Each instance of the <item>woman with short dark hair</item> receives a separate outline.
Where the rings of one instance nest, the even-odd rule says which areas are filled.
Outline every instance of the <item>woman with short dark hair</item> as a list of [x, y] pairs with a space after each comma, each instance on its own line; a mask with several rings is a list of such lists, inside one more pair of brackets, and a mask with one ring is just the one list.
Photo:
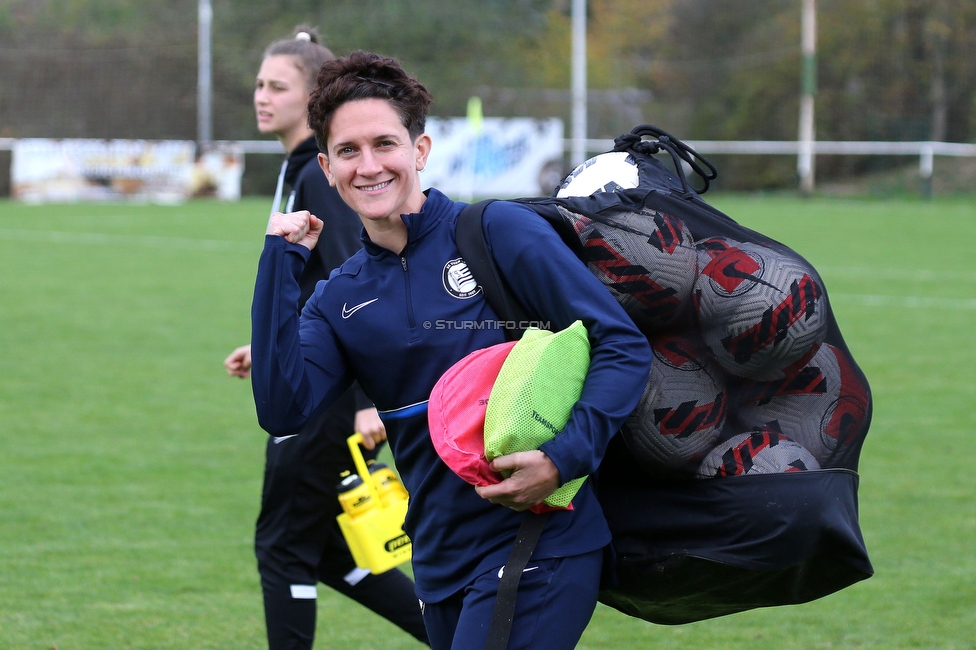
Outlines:
[[[356, 380], [377, 406], [410, 498], [405, 528], [413, 543], [414, 575], [432, 648], [484, 648], [501, 575], [526, 510], [540, 503], [564, 483], [595, 472], [611, 438], [633, 410], [645, 384], [652, 356], [647, 341], [607, 290], [542, 219], [524, 205], [495, 201], [484, 212], [484, 231], [497, 266], [527, 312], [558, 331], [582, 320], [590, 338], [591, 360], [583, 392], [562, 432], [538, 449], [495, 458], [491, 469], [512, 473], [498, 484], [475, 488], [454, 474], [438, 456], [430, 439], [426, 409], [429, 393], [442, 374], [471, 352], [504, 342], [504, 330], [480, 325], [499, 321], [480, 290], [460, 290], [447, 276], [464, 263], [455, 244], [455, 224], [464, 204], [452, 201], [436, 189], [423, 190], [420, 177], [433, 143], [423, 131], [431, 100], [428, 90], [392, 59], [363, 51], [323, 64], [309, 103], [309, 121], [322, 151], [317, 158], [330, 183], [358, 215], [365, 229], [364, 247], [319, 286], [299, 315], [297, 277], [322, 236], [323, 221], [308, 211], [274, 215], [269, 223], [252, 305], [253, 387], [260, 424], [273, 436], [293, 433]], [[519, 584], [508, 648], [574, 649], [596, 606], [605, 549], [611, 536], [590, 482], [584, 483], [568, 509], [551, 512]]]
[[[341, 511], [336, 488], [344, 472], [356, 470], [345, 440], [355, 432], [363, 434], [368, 458], [375, 457], [375, 446], [385, 438], [385, 430], [373, 406], [356, 386], [345, 392], [331, 407], [309, 421], [298, 436], [278, 436], [268, 440], [261, 507], [256, 527], [255, 546], [264, 599], [270, 650], [311, 649], [315, 633], [317, 584], [322, 583], [368, 607], [426, 643], [426, 635], [411, 579], [397, 569], [376, 576], [356, 566], [335, 519]], [[286, 151], [272, 212], [279, 210], [283, 187], [291, 187], [284, 210], [309, 210], [322, 217], [324, 233], [300, 275], [299, 307], [309, 298], [318, 282], [360, 248], [361, 221], [329, 185], [317, 162], [318, 148], [307, 121], [307, 103], [321, 65], [334, 57], [319, 41], [314, 29], [300, 25], [293, 38], [274, 42], [266, 50], [255, 84], [254, 105], [259, 131], [276, 134]], [[241, 346], [224, 361], [229, 373], [246, 378], [251, 370], [251, 346]]]

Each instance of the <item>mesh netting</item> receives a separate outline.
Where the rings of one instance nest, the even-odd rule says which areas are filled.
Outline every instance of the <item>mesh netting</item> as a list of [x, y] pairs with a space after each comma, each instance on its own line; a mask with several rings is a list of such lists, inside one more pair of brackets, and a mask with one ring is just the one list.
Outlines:
[[[613, 537], [618, 583], [601, 591], [602, 603], [658, 624], [686, 623], [760, 607], [808, 602], [871, 576], [873, 571], [859, 527], [856, 472], [861, 447], [870, 425], [872, 405], [869, 386], [840, 333], [822, 279], [805, 259], [788, 247], [738, 223], [699, 199], [711, 177], [697, 162], [712, 166], [670, 135], [646, 124], [617, 140], [617, 151], [628, 151], [640, 172], [638, 187], [620, 187], [621, 175], [612, 169], [593, 195], [521, 199], [544, 217], [614, 295], [648, 339], [656, 357], [639, 405], [620, 435], [613, 438], [593, 482]], [[686, 163], [706, 181], [703, 190], [694, 190], [683, 174]], [[676, 164], [673, 173], [651, 154], [668, 151]], [[644, 135], [658, 136], [658, 141], [641, 141]], [[588, 161], [590, 175], [600, 169]]]
[[[673, 173], [650, 154], [651, 143], [632, 134], [618, 138], [618, 151], [630, 151], [629, 162], [640, 171], [637, 187], [620, 187], [618, 165], [608, 165], [600, 178], [603, 155], [586, 162], [578, 176], [607, 189], [587, 195], [524, 200], [549, 221], [614, 296], [648, 338], [659, 363], [674, 355], [674, 339], [709, 365], [695, 377], [684, 371], [684, 390], [648, 391], [621, 435], [651, 478], [667, 475], [695, 476], [704, 455], [736, 436], [768, 426], [809, 450], [823, 468], [857, 469], [859, 453], [871, 421], [870, 386], [849, 351], [837, 325], [823, 281], [813, 266], [793, 249], [739, 223], [702, 201], [684, 176], [684, 145], [662, 132], [659, 147], [675, 149], [679, 163]], [[716, 420], [707, 409], [720, 400], [726, 413], [710, 444], [682, 457], [658, 460], [658, 449], [675, 450], [704, 431], [711, 435]], [[653, 369], [649, 381], [661, 381]]]
[[[485, 417], [485, 454], [489, 461], [499, 456], [536, 449], [559, 434], [567, 422], [574, 405], [579, 399], [589, 366], [590, 348], [586, 330], [579, 320], [559, 333], [529, 329], [511, 352], [500, 370], [491, 393]], [[582, 477], [567, 482], [546, 500], [546, 504], [555, 507], [567, 507], [586, 478]]]

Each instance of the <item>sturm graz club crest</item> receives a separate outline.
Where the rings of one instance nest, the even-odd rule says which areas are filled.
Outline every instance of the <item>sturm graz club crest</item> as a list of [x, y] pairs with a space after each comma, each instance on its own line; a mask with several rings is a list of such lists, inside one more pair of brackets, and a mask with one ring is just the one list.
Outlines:
[[476, 295], [481, 291], [481, 287], [477, 282], [463, 259], [459, 258], [450, 261], [445, 265], [442, 276], [444, 288], [454, 297], [463, 299], [470, 298]]

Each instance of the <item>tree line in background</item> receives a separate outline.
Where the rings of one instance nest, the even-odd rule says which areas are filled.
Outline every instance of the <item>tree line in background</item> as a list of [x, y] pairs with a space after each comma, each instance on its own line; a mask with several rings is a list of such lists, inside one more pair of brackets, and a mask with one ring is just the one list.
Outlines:
[[[258, 139], [251, 107], [252, 82], [266, 44], [289, 35], [299, 22], [314, 25], [337, 55], [364, 48], [397, 57], [433, 91], [435, 116], [463, 116], [469, 96], [480, 95], [486, 116], [557, 116], [570, 123], [571, 0], [213, 0], [214, 137], [218, 139]], [[589, 138], [611, 138], [641, 123], [653, 123], [683, 139], [796, 139], [801, 68], [799, 0], [588, 0]], [[197, 50], [197, 0], [6, 0], [0, 7], [0, 137], [196, 138]], [[939, 140], [969, 142], [976, 137], [976, 12], [973, 0], [818, 0], [816, 131], [819, 140]], [[794, 182], [795, 161], [769, 156], [739, 157], [732, 169], [720, 167], [723, 188], [790, 187]], [[817, 165], [820, 178], [854, 173], [887, 162], [839, 157]]]

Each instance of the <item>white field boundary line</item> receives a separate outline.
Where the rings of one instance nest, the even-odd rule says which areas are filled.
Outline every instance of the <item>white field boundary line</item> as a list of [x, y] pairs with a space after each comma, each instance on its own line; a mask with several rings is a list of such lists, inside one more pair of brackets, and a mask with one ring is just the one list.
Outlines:
[[909, 282], [959, 282], [976, 283], [976, 272], [969, 273], [961, 272], [940, 272], [922, 269], [878, 268], [862, 267], [817, 267], [818, 273], [822, 276], [833, 276], [854, 277], [863, 279], [867, 281], [890, 280], [899, 280]]
[[0, 229], [0, 240], [80, 245], [125, 246], [181, 250], [196, 250], [214, 252], [238, 252], [243, 251], [258, 252], [262, 242], [242, 242], [219, 240], [133, 235], [119, 235], [95, 233], [46, 231], [11, 229]]
[[[854, 303], [866, 307], [874, 307], [908, 309], [956, 310], [976, 310], [976, 298], [944, 298], [928, 296], [858, 294], [838, 293], [830, 292], [828, 286], [828, 294], [832, 302]], [[937, 272], [929, 270], [888, 268], [874, 269], [866, 267], [823, 267], [817, 269], [821, 276], [838, 276], [855, 277], [873, 281], [898, 280], [896, 281], [931, 283], [976, 283], [976, 273], [963, 273]]]
[[[248, 242], [133, 235], [118, 235], [99, 233], [44, 231], [24, 229], [0, 229], [0, 240], [27, 241], [43, 241], [56, 243], [102, 245], [140, 245], [145, 247], [211, 250], [252, 250], [262, 245], [260, 241]], [[821, 276], [834, 276], [857, 277], [872, 280], [903, 280], [925, 282], [963, 281], [976, 283], [976, 273], [943, 273], [921, 269], [882, 269], [866, 267], [816, 267]]]
[[962, 299], [927, 297], [878, 295], [842, 294], [829, 294], [832, 303], [842, 302], [847, 303], [855, 303], [864, 307], [874, 307], [908, 309], [949, 310], [976, 310], [976, 299]]
[[[114, 246], [137, 246], [155, 248], [217, 252], [234, 251], [257, 251], [258, 243], [147, 236], [136, 236], [45, 231], [0, 229], [0, 240]], [[919, 309], [976, 310], [976, 299], [959, 299], [928, 297], [871, 295], [836, 293], [830, 295], [832, 301], [853, 302], [869, 307], [887, 307]], [[941, 274], [928, 271], [914, 271], [891, 269], [890, 277], [922, 279], [930, 281], [937, 280]], [[847, 269], [831, 268], [828, 273], [856, 274], [876, 278], [884, 274], [884, 270], [868, 269]], [[976, 275], [970, 277], [954, 275], [956, 279], [961, 277], [976, 282]]]

